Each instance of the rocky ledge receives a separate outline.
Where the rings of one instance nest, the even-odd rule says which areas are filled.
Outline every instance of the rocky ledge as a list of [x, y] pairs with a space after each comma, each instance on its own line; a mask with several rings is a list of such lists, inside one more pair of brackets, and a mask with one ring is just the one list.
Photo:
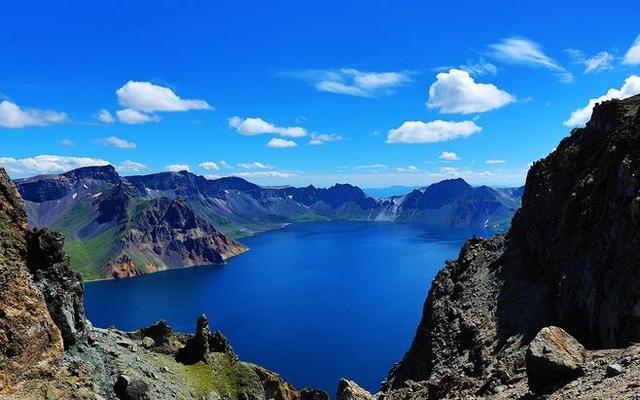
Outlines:
[[597, 105], [587, 126], [573, 131], [551, 154], [531, 167], [524, 191], [522, 207], [516, 214], [509, 232], [486, 240], [473, 238], [464, 245], [457, 260], [449, 262], [433, 281], [413, 344], [400, 363], [394, 366], [377, 397], [386, 399], [533, 398], [541, 397], [556, 399], [631, 398], [640, 392], [640, 359], [636, 342], [640, 341], [640, 233], [640, 95], [623, 100], [613, 100]]
[[[201, 316], [197, 323], [195, 335], [174, 332], [164, 321], [135, 332], [123, 332], [113, 329], [96, 329], [85, 319], [83, 304], [84, 286], [78, 273], [72, 270], [63, 249], [64, 238], [60, 234], [43, 229], [28, 230], [25, 210], [19, 195], [4, 171], [0, 167], [0, 399], [112, 399], [129, 400], [184, 399], [249, 399], [318, 400], [329, 399], [324, 391], [309, 389], [298, 390], [274, 373], [258, 366], [239, 360], [226, 338], [219, 332], [213, 332], [205, 316]], [[188, 230], [189, 221], [180, 213], [173, 222]]]

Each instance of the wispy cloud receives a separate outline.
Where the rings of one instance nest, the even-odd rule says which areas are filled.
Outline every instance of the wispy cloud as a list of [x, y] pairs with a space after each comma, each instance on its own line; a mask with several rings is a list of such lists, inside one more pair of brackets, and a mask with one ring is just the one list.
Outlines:
[[146, 164], [129, 160], [125, 160], [115, 168], [121, 173], [132, 173], [130, 172], [136, 173], [141, 172], [147, 169], [148, 167]]
[[484, 112], [500, 108], [517, 100], [514, 96], [492, 84], [482, 83], [476, 83], [467, 71], [452, 69], [447, 72], [441, 72], [436, 75], [436, 81], [429, 87], [429, 98], [427, 102], [428, 107], [433, 108], [437, 108], [444, 113], [459, 113], [464, 114]]
[[[475, 76], [492, 75], [496, 75], [498, 72], [498, 68], [493, 64], [487, 61], [483, 58], [476, 60], [467, 60], [467, 63], [459, 66], [459, 69], [466, 71]], [[446, 71], [451, 68], [445, 68]]]
[[403, 123], [400, 127], [389, 130], [387, 138], [387, 143], [402, 143], [406, 144], [415, 143], [433, 143], [447, 141], [459, 138], [465, 138], [481, 131], [483, 129], [471, 121], [452, 122], [450, 121], [437, 120], [429, 122], [413, 121], [408, 121]]
[[289, 178], [296, 175], [293, 173], [277, 171], [255, 171], [253, 172], [248, 172], [236, 173], [232, 175], [245, 178]]
[[327, 143], [343, 140], [343, 137], [337, 134], [326, 134], [312, 133], [311, 135], [311, 139], [309, 142], [310, 145], [321, 145]]
[[107, 146], [123, 149], [133, 149], [137, 147], [137, 144], [115, 136], [109, 136], [109, 137], [96, 140], [95, 142], [102, 145]]
[[381, 96], [393, 94], [398, 88], [410, 82], [412, 73], [408, 71], [390, 72], [379, 72], [363, 71], [351, 68], [342, 68], [344, 69], [322, 70], [311, 70], [281, 73], [282, 75], [306, 81], [318, 91], [362, 97], [366, 97], [373, 98]]
[[142, 124], [150, 122], [155, 122], [159, 121], [159, 117], [155, 115], [148, 115], [133, 109], [124, 109], [116, 111], [116, 114], [120, 122], [127, 124]]
[[117, 121], [116, 120], [109, 110], [105, 109], [101, 109], [96, 115], [96, 117], [100, 122], [108, 124], [114, 123]]
[[572, 60], [574, 64], [583, 65], [585, 74], [589, 74], [596, 73], [611, 69], [613, 68], [613, 61], [616, 59], [613, 55], [606, 51], [602, 51], [588, 58], [581, 50], [575, 49], [566, 49], [565, 51]]
[[24, 109], [12, 102], [4, 99], [0, 104], [0, 127], [11, 128], [22, 128], [30, 126], [43, 126], [69, 121], [66, 113], [48, 110], [43, 110], [31, 108]]
[[571, 83], [573, 80], [573, 75], [569, 72], [555, 60], [543, 52], [541, 45], [529, 39], [521, 37], [504, 38], [500, 42], [489, 45], [490, 51], [489, 55], [495, 58], [506, 62], [544, 68], [554, 72], [558, 79], [563, 83]]
[[65, 146], [72, 147], [76, 145], [77, 144], [73, 141], [65, 138], [65, 139], [60, 140], [60, 142], [59, 143]]
[[373, 164], [359, 165], [353, 168], [357, 169], [384, 169], [389, 168], [389, 166], [385, 164], [379, 163], [375, 163], [377, 164]]
[[493, 165], [498, 164], [503, 164], [507, 162], [505, 160], [497, 159], [489, 159], [485, 161], [485, 164]]
[[238, 163], [237, 165], [242, 168], [247, 169], [271, 169], [274, 167], [273, 166], [259, 162], [251, 162], [249, 163]]

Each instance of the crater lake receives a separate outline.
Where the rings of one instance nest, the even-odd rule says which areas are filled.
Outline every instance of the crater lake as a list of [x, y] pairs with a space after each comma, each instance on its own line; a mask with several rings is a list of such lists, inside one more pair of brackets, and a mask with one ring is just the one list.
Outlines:
[[250, 250], [222, 265], [169, 270], [136, 278], [90, 282], [86, 284], [85, 305], [88, 318], [96, 327], [114, 326], [123, 330], [136, 330], [164, 319], [177, 331], [193, 332], [198, 315], [206, 313], [213, 329], [222, 331], [240, 357], [275, 371], [298, 388], [313, 387], [325, 389], [333, 398], [340, 377], [353, 379], [371, 392], [377, 392], [390, 367], [401, 358], [409, 347], [422, 313], [422, 307], [433, 277], [444, 265], [445, 259], [456, 258], [462, 244], [473, 232], [460, 230], [391, 223], [351, 222], [309, 222], [295, 224], [241, 240]]

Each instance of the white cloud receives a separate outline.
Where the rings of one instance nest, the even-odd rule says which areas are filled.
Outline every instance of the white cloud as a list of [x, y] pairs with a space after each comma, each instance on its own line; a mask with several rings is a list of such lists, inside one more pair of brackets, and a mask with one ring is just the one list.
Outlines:
[[111, 112], [106, 109], [101, 109], [97, 114], [96, 116], [98, 120], [104, 123], [109, 124], [114, 123], [115, 119]]
[[624, 99], [640, 93], [640, 76], [632, 75], [627, 77], [620, 89], [612, 88], [608, 90], [605, 94], [598, 97], [590, 99], [585, 107], [578, 109], [571, 113], [570, 118], [563, 122], [563, 124], [568, 127], [584, 126], [591, 117], [593, 107], [598, 103], [612, 99]]
[[454, 152], [443, 151], [439, 157], [440, 160], [449, 161], [456, 161], [462, 159]]
[[199, 164], [199, 167], [206, 170], [216, 170], [214, 171], [220, 170], [220, 168], [217, 163], [216, 163], [212, 161], [207, 161]]
[[440, 120], [430, 121], [431, 122], [413, 121], [407, 121], [397, 128], [389, 130], [387, 138], [387, 143], [433, 143], [468, 137], [483, 130], [472, 121], [453, 122]]
[[565, 51], [573, 61], [574, 64], [583, 65], [585, 66], [584, 73], [587, 74], [596, 73], [611, 69], [613, 68], [612, 63], [616, 57], [606, 51], [599, 52], [591, 57], [586, 57], [582, 51], [575, 49], [566, 49]]
[[503, 164], [507, 162], [505, 160], [497, 159], [490, 159], [485, 161], [485, 164], [494, 164], [492, 165], [499, 164]]
[[333, 70], [312, 70], [290, 73], [286, 73], [285, 75], [304, 80], [310, 83], [318, 91], [362, 97], [368, 97], [372, 98], [384, 95], [393, 94], [397, 88], [411, 81], [411, 73], [406, 71], [396, 72], [376, 72], [362, 71], [351, 68], [344, 68]]
[[242, 163], [236, 164], [240, 167], [246, 169], [270, 169], [274, 167], [260, 162], [253, 162], [251, 163]]
[[189, 173], [190, 169], [190, 166], [186, 164], [171, 164], [165, 166], [165, 170], [172, 172], [188, 171]]
[[142, 163], [137, 162], [129, 160], [125, 160], [119, 165], [115, 168], [120, 172], [123, 173], [133, 172], [135, 173], [140, 172], [148, 168], [148, 166]]
[[312, 133], [311, 135], [311, 139], [309, 142], [310, 145], [320, 145], [331, 142], [339, 141], [343, 139], [340, 135], [336, 134], [324, 134]]
[[110, 146], [122, 149], [133, 149], [137, 147], [136, 143], [131, 142], [114, 136], [109, 137], [97, 140], [97, 142], [106, 146]]
[[129, 81], [116, 91], [119, 104], [124, 107], [148, 113], [159, 112], [174, 112], [194, 110], [211, 110], [213, 109], [205, 100], [199, 100], [183, 99], [176, 95], [171, 89], [153, 84], [149, 82]]
[[122, 122], [126, 124], [143, 124], [149, 122], [158, 122], [158, 116], [148, 115], [140, 112], [136, 110], [130, 109], [124, 109], [116, 111], [117, 118]]
[[65, 139], [60, 140], [60, 142], [59, 143], [65, 146], [72, 147], [76, 145], [77, 144], [73, 141], [65, 138]]
[[640, 64], [640, 34], [636, 39], [633, 44], [628, 50], [625, 54], [623, 59], [623, 63], [629, 65], [636, 65]]
[[65, 172], [77, 168], [91, 166], [98, 166], [109, 165], [109, 162], [101, 159], [86, 157], [76, 157], [52, 155], [40, 155], [32, 157], [17, 159], [10, 157], [0, 157], [0, 165], [4, 167], [11, 173], [20, 175], [31, 174], [44, 174]]
[[504, 39], [498, 43], [488, 45], [492, 49], [491, 56], [510, 63], [527, 65], [545, 68], [554, 72], [561, 82], [565, 83], [569, 83], [573, 81], [573, 75], [553, 59], [544, 53], [540, 45], [532, 40], [520, 37], [513, 37]]
[[220, 160], [218, 163], [218, 165], [222, 168], [232, 168], [232, 167], [228, 162], [224, 160]]
[[3, 100], [0, 104], [0, 127], [13, 128], [21, 128], [29, 126], [45, 126], [50, 124], [66, 122], [68, 119], [67, 115], [64, 113], [54, 111], [33, 109], [23, 109], [16, 104], [7, 100]]
[[246, 178], [289, 178], [296, 175], [295, 174], [286, 172], [274, 171], [257, 171], [253, 172], [247, 172], [232, 174], [235, 176]]
[[268, 147], [277, 148], [289, 148], [296, 147], [297, 143], [293, 141], [284, 139], [276, 138], [272, 138], [267, 144]]
[[427, 104], [430, 108], [439, 108], [441, 112], [448, 113], [460, 113], [464, 114], [484, 112], [500, 108], [516, 100], [514, 96], [498, 88], [494, 84], [476, 83], [467, 71], [452, 69], [447, 72], [441, 72], [436, 75], [436, 80], [429, 89], [429, 98]]
[[302, 137], [308, 135], [305, 129], [301, 127], [279, 127], [258, 117], [251, 117], [243, 119], [237, 116], [235, 116], [229, 119], [229, 126], [235, 129], [239, 134], [245, 135], [276, 134], [287, 137]]

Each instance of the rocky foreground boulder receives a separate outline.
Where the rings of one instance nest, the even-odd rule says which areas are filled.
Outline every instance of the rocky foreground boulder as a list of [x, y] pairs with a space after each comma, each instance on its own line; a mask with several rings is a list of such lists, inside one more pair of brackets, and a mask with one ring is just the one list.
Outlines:
[[[573, 130], [549, 156], [533, 164], [527, 178], [521, 210], [516, 213], [509, 233], [485, 240], [473, 238], [464, 245], [457, 260], [449, 262], [433, 282], [413, 344], [400, 363], [393, 367], [383, 388], [383, 398], [520, 398], [551, 383], [539, 380], [544, 374], [551, 376], [566, 368], [578, 370], [580, 342], [586, 348], [580, 376], [564, 385], [552, 387], [548, 398], [627, 398], [640, 392], [637, 346], [627, 347], [640, 340], [640, 177], [640, 95], [624, 100], [613, 100], [597, 105], [587, 127]], [[560, 332], [550, 326], [558, 327], [575, 339], [565, 341], [575, 350], [559, 349], [563, 334], [555, 338], [547, 333]], [[551, 345], [547, 350], [536, 348], [539, 339]], [[527, 360], [527, 348], [533, 340], [533, 347]], [[572, 358], [575, 365], [559, 365]], [[542, 338], [534, 339], [542, 329]]]
[[198, 320], [195, 335], [174, 332], [164, 320], [136, 332], [122, 332], [115, 329], [93, 328], [84, 316], [83, 297], [84, 287], [79, 274], [72, 270], [63, 249], [64, 238], [60, 234], [44, 229], [28, 230], [26, 213], [20, 197], [4, 170], [0, 168], [0, 399], [33, 400], [84, 399], [154, 400], [169, 399], [237, 399], [325, 400], [329, 397], [324, 391], [312, 389], [299, 390], [281, 379], [277, 374], [239, 359], [222, 333], [210, 329], [209, 322], [204, 315]]

